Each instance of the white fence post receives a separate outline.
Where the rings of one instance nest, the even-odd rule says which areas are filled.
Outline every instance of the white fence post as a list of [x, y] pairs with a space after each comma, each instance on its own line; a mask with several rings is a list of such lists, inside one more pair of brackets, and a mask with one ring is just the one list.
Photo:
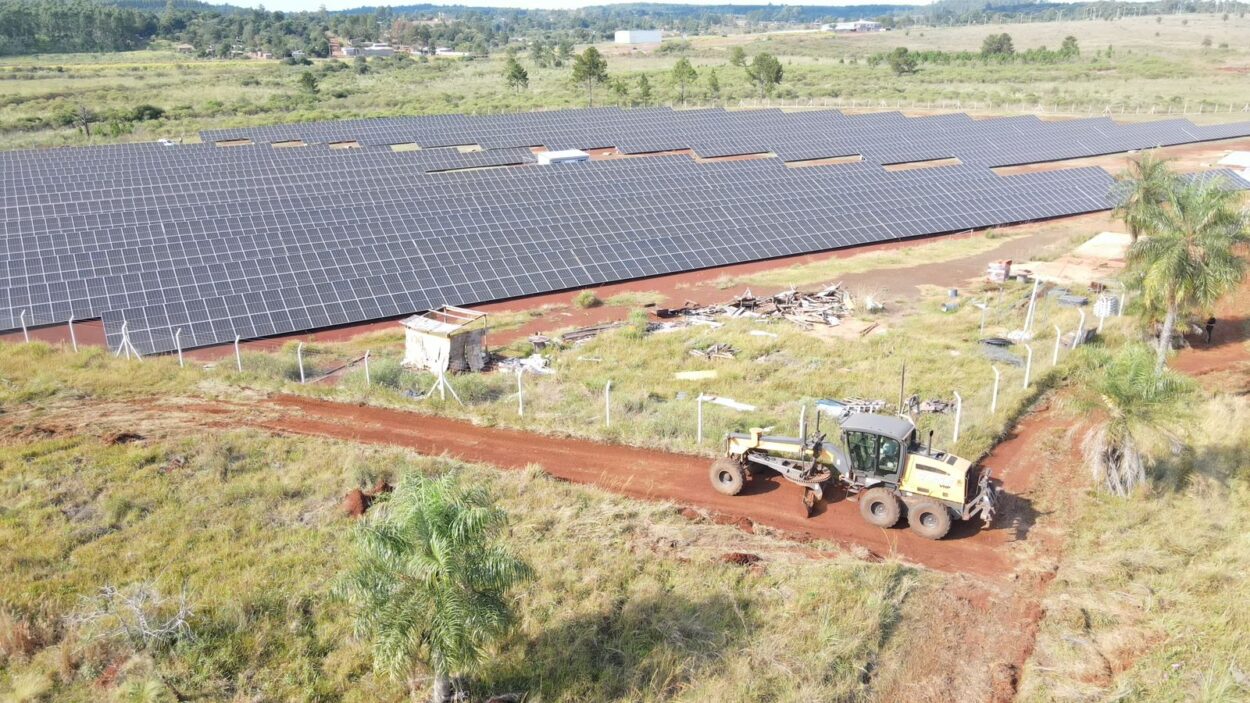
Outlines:
[[124, 351], [129, 359], [129, 352], [126, 346], [126, 341], [128, 334], [127, 330], [128, 322], [124, 320], [121, 329], [121, 338], [118, 349], [115, 353], [115, 357], [120, 357]]
[[992, 365], [992, 370], [994, 374], [994, 382], [992, 391], [991, 414], [996, 413], [997, 404], [1001, 377], [1001, 373], [996, 366]]
[[1023, 388], [1027, 390], [1029, 386], [1031, 375], [1031, 370], [1033, 355], [1033, 350], [1031, 344], [1025, 346], [1027, 354], [1026, 361]]
[[1053, 325], [1056, 335], [1052, 359], [1052, 365], [1057, 365], [1059, 357], [1059, 352], [1061, 344], [1061, 329], [1057, 323]]
[[78, 347], [76, 339], [76, 335], [73, 324], [74, 321], [72, 315], [68, 321], [68, 327], [71, 344], [73, 351], [76, 352], [78, 351]]
[[370, 355], [370, 351], [366, 350], [364, 357], [364, 367], [366, 383], [366, 387], [371, 387], [371, 380], [369, 363]]
[[701, 392], [696, 399], [697, 407], [697, 429], [696, 436], [697, 444], [701, 445], [703, 440], [703, 408], [704, 396]]
[[605, 403], [605, 426], [610, 426], [611, 418], [611, 402], [610, 404], [612, 381], [608, 381], [605, 386], [605, 391], [604, 395]]
[[1079, 310], [1080, 316], [1079, 324], [1071, 346], [1072, 349], [1075, 349], [1081, 344], [1084, 333], [1086, 318], [1085, 310], [1081, 309]]
[[962, 396], [957, 392], [952, 392], [956, 399], [956, 405], [954, 426], [952, 443], [957, 443], [959, 438], [961, 420], [962, 418]]
[[303, 342], [299, 342], [297, 346], [297, 362], [299, 367], [300, 381], [301, 385], [305, 383], [305, 373], [302, 355]]
[[518, 416], [523, 417], [524, 415], [524, 395], [522, 379], [523, 377], [523, 367], [518, 366], [516, 372], [517, 380], [518, 412]]
[[178, 362], [180, 367], [184, 366], [183, 352], [180, 341], [180, 336], [183, 328], [178, 328], [175, 333], [174, 337], [175, 345], [177, 350]]
[[241, 336], [237, 335], [234, 341], [234, 347], [236, 359], [236, 365], [238, 372], [242, 372], [241, 354], [240, 347]]
[[1036, 300], [1040, 284], [1040, 280], [1035, 278], [1035, 282], [1031, 294], [1026, 316], [1024, 331], [1030, 334], [1035, 316]]
[[25, 320], [27, 311], [23, 309], [20, 314], [20, 323], [25, 342], [29, 344], [29, 337]]

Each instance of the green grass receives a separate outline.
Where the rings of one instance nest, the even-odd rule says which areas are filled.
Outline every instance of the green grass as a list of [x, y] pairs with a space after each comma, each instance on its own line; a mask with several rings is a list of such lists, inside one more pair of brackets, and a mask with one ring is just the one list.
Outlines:
[[[773, 98], [780, 101], [851, 102], [878, 108], [939, 102], [949, 106], [994, 104], [1009, 112], [1038, 105], [1082, 111], [1157, 109], [1238, 108], [1245, 102], [1244, 75], [1222, 69], [1247, 65], [1247, 53], [1240, 38], [1250, 31], [1250, 20], [1233, 15], [1226, 23], [1216, 15], [1155, 18], [948, 28], [921, 28], [853, 37], [819, 32], [693, 37], [688, 55], [701, 75], [688, 92], [691, 105], [717, 103], [733, 107], [756, 96], [743, 70], [728, 64], [728, 47], [742, 43], [750, 54], [766, 50], [779, 56], [787, 73]], [[520, 93], [503, 89], [503, 56], [471, 61], [437, 60], [399, 68], [378, 63], [364, 76], [351, 70], [322, 74], [317, 96], [302, 94], [297, 81], [306, 68], [254, 60], [195, 60], [164, 49], [101, 55], [81, 54], [6, 58], [0, 61], [0, 148], [182, 138], [194, 141], [200, 129], [366, 116], [522, 111], [585, 105], [585, 95], [569, 80], [569, 68], [540, 69], [521, 56], [530, 74], [530, 88]], [[1068, 33], [1077, 37], [1083, 52], [1077, 61], [1054, 64], [983, 64], [923, 65], [917, 74], [898, 78], [886, 65], [870, 66], [868, 57], [901, 45], [914, 49], [976, 50], [985, 34], [1012, 33], [1017, 49], [1059, 45]], [[661, 105], [677, 100], [677, 89], [668, 73], [679, 55], [622, 52], [603, 44], [611, 73], [635, 85], [646, 74]], [[81, 104], [101, 114], [129, 109], [144, 102], [164, 108], [166, 118], [149, 122], [98, 125], [91, 141], [71, 128], [47, 125], [46, 118]], [[707, 74], [715, 69], [722, 90], [719, 98], [708, 93]], [[1205, 35], [1233, 49], [1204, 49], [1200, 42]], [[616, 101], [605, 92], [601, 100]]]
[[[567, 349], [546, 351], [554, 375], [525, 377], [525, 416], [517, 416], [516, 379], [512, 373], [456, 374], [448, 379], [465, 405], [435, 397], [413, 399], [432, 388], [434, 376], [400, 367], [403, 337], [396, 332], [377, 333], [346, 343], [305, 346], [306, 358], [341, 360], [371, 352], [371, 386], [367, 386], [362, 364], [346, 370], [337, 384], [298, 384], [292, 344], [275, 354], [245, 353], [243, 374], [235, 371], [232, 359], [223, 360], [193, 384], [201, 394], [226, 398], [237, 387], [289, 392], [461, 418], [481, 425], [497, 426], [653, 448], [711, 454], [723, 433], [757, 425], [795, 433], [801, 407], [822, 398], [875, 397], [896, 404], [900, 369], [907, 362], [907, 393], [954, 401], [953, 390], [964, 396], [961, 435], [953, 449], [972, 458], [984, 454], [1041, 392], [1063, 378], [1062, 368], [1052, 369], [1053, 323], [1068, 331], [1076, 327], [1077, 313], [1044, 300], [1039, 307], [1031, 386], [1023, 389], [1023, 369], [999, 364], [1002, 376], [997, 413], [990, 413], [992, 369], [978, 344], [981, 312], [970, 304], [979, 294], [966, 290], [963, 305], [955, 314], [939, 311], [944, 295], [933, 293], [906, 309], [876, 315], [882, 334], [814, 334], [784, 322], [772, 324], [735, 319], [719, 329], [696, 326], [672, 332], [643, 335], [634, 323]], [[985, 334], [1002, 335], [1022, 324], [1029, 287], [1013, 284], [999, 297], [990, 294]], [[756, 411], [743, 413], [712, 405], [704, 407], [704, 442], [698, 444], [694, 400], [700, 393], [724, 396], [758, 406]], [[921, 433], [934, 430], [937, 445], [950, 446], [953, 433], [953, 414], [920, 416]], [[739, 352], [733, 360], [704, 360], [691, 355], [689, 350], [727, 342]], [[717, 377], [700, 381], [676, 380], [676, 371], [713, 370]], [[612, 381], [612, 425], [603, 424], [604, 387]], [[528, 342], [518, 341], [503, 350], [506, 354], [527, 355], [533, 352]], [[1121, 335], [1120, 321], [1110, 321], [1107, 334]], [[26, 348], [12, 347], [19, 365]], [[144, 364], [169, 364], [168, 359], [149, 359]], [[72, 376], [59, 382], [72, 387], [78, 382]], [[752, 335], [762, 330], [776, 337]]]
[[1166, 447], [1157, 448], [1156, 490], [1125, 500], [1092, 495], [1086, 499], [1085, 515], [1073, 528], [1069, 551], [1046, 600], [1047, 614], [1031, 664], [1023, 677], [1022, 701], [1237, 701], [1250, 697], [1245, 675], [1250, 672], [1250, 623], [1244, 603], [1250, 602], [1250, 583], [1243, 577], [1250, 567], [1250, 541], [1243, 522], [1250, 508], [1250, 401], [1243, 397], [1218, 396], [1200, 406], [1188, 438], [1193, 451], [1173, 458]]
[[846, 257], [829, 257], [822, 261], [795, 265], [719, 280], [716, 285], [723, 288], [742, 285], [766, 286], [775, 288], [802, 287], [829, 282], [851, 273], [906, 268], [923, 264], [944, 262], [976, 256], [996, 249], [1005, 241], [1028, 236], [1020, 231], [1004, 234], [952, 238], [944, 237], [900, 248], [865, 252]]
[[667, 299], [665, 295], [656, 291], [627, 291], [610, 296], [604, 300], [604, 304], [615, 307], [639, 308], [662, 305]]
[[[290, 700], [405, 701], [404, 686], [373, 673], [366, 645], [353, 639], [344, 606], [330, 597], [330, 586], [347, 558], [351, 521], [338, 513], [339, 497], [349, 489], [406, 471], [461, 471], [464, 480], [487, 484], [512, 516], [512, 547], [537, 567], [537, 578], [515, 595], [522, 626], [473, 684], [474, 697], [522, 690], [530, 701], [836, 700], [863, 694], [858, 664], [875, 655], [913, 586], [938, 578], [890, 564], [804, 558], [790, 544], [715, 525], [688, 522], [668, 506], [630, 501], [548, 479], [540, 472], [508, 472], [317, 440], [278, 439], [241, 431], [159, 439], [156, 428], [144, 428], [155, 438], [140, 444], [106, 445], [91, 436], [72, 436], [0, 446], [0, 539], [8, 546], [0, 554], [0, 642], [21, 642], [0, 658], [0, 695], [19, 700], [95, 701], [112, 691], [95, 683], [117, 664], [115, 685], [144, 685], [159, 671], [185, 693], [209, 699]], [[169, 594], [185, 587], [194, 605], [193, 637], [154, 657], [134, 656], [119, 642], [85, 640], [85, 633], [63, 624], [101, 586], [152, 582]], [[765, 568], [748, 570], [719, 561], [732, 549], [764, 555]]]

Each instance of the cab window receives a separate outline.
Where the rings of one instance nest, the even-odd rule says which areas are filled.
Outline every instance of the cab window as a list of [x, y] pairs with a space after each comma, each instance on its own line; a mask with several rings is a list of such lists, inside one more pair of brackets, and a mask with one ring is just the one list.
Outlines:
[[859, 471], [867, 473], [875, 472], [876, 467], [877, 452], [876, 443], [877, 437], [871, 434], [859, 432], [847, 432], [847, 445], [853, 467]]
[[863, 473], [881, 476], [889, 476], [898, 474], [901, 466], [901, 445], [897, 440], [865, 432], [847, 432], [846, 437], [847, 447], [854, 469]]
[[899, 441], [886, 437], [879, 437], [879, 446], [877, 462], [877, 473], [880, 475], [886, 475], [898, 473], [900, 466], [901, 447]]

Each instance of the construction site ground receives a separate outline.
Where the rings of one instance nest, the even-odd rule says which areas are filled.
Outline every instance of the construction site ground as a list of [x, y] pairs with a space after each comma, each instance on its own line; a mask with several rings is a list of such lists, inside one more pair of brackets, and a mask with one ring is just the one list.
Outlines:
[[75, 434], [152, 437], [247, 428], [284, 435], [307, 436], [403, 448], [516, 471], [538, 467], [553, 477], [645, 500], [667, 502], [690, 520], [734, 525], [747, 532], [805, 542], [811, 559], [845, 553], [869, 560], [893, 559], [949, 574], [951, 589], [941, 600], [953, 621], [937, 635], [950, 641], [936, 649], [960, 652], [960, 662], [924, 659], [928, 676], [940, 676], [942, 667], [977, 664], [984, 675], [965, 685], [980, 692], [973, 700], [1011, 701], [1017, 673], [1027, 658], [1040, 610], [1041, 591], [1055, 571], [1071, 504], [1055, 504], [1075, 483], [1076, 456], [1055, 455], [1054, 446], [1071, 447], [1069, 422], [1043, 405], [986, 459], [1007, 493], [1000, 518], [991, 530], [965, 524], [940, 543], [920, 539], [902, 525], [889, 531], [869, 526], [860, 519], [857, 505], [834, 493], [811, 520], [804, 517], [797, 487], [775, 477], [759, 477], [738, 497], [725, 497], [712, 489], [707, 479], [708, 459], [572, 439], [547, 437], [413, 413], [285, 395], [268, 396], [244, 394], [228, 401], [188, 398], [66, 403], [38, 408], [17, 406], [0, 418], [0, 436], [8, 440]]
[[[962, 671], [950, 685], [964, 700], [1013, 701], [1019, 675], [1032, 650], [1038, 625], [1044, 616], [1043, 596], [1062, 558], [1066, 528], [1076, 520], [1085, 484], [1079, 450], [1082, 425], [1052, 397], [1045, 397], [984, 460], [1005, 492], [1000, 514], [992, 529], [961, 524], [943, 541], [921, 540], [903, 525], [887, 531], [870, 526], [859, 517], [857, 504], [834, 492], [811, 519], [804, 517], [798, 487], [776, 477], [759, 477], [738, 497], [725, 497], [710, 488], [707, 458], [489, 427], [424, 414], [295, 396], [242, 392], [227, 400], [183, 397], [122, 400], [79, 400], [8, 407], [0, 417], [0, 440], [17, 441], [28, 436], [131, 433], [142, 436], [248, 428], [264, 432], [397, 447], [515, 470], [537, 467], [556, 478], [645, 500], [669, 503], [689, 519], [733, 524], [746, 531], [803, 540], [812, 559], [847, 552], [868, 560], [894, 559], [949, 575], [934, 617], [946, 624], [901, 623], [923, 638], [928, 654], [883, 665], [909, 668], [916, 677], [932, 681]], [[837, 278], [850, 289], [880, 291], [901, 306], [930, 287], [957, 288], [983, 276], [988, 263], [1001, 259], [1023, 259], [1075, 237], [1118, 228], [1105, 213], [1003, 229], [1024, 236], [1006, 237], [998, 245], [963, 258], [845, 274]], [[1248, 346], [1250, 282], [1219, 305], [1214, 339], [1208, 345], [1195, 335], [1173, 366], [1215, 388], [1250, 391], [1250, 350]], [[909, 242], [748, 264], [600, 287], [600, 298], [631, 292], [659, 292], [670, 304], [722, 302], [737, 291], [724, 288], [723, 281], [784, 267], [912, 246]], [[609, 305], [582, 309], [569, 306], [570, 292], [478, 306], [489, 313], [544, 310], [529, 322], [492, 339], [496, 344], [530, 334], [622, 318], [629, 309]], [[306, 340], [335, 341], [394, 326], [393, 320], [297, 336]], [[1234, 146], [1182, 149], [1182, 159], [1205, 160]], [[97, 322], [78, 325], [80, 343], [98, 343], [103, 338]], [[275, 348], [296, 336], [248, 343], [258, 349]], [[60, 341], [61, 329], [36, 330], [34, 337]], [[220, 357], [227, 349], [197, 351], [199, 358]], [[915, 700], [944, 700], [924, 695]]]

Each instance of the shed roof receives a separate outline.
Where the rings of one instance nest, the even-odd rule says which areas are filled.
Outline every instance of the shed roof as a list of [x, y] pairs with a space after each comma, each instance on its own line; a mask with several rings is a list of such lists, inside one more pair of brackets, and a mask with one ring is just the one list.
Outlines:
[[452, 306], [445, 306], [436, 310], [432, 310], [412, 316], [401, 321], [401, 325], [411, 330], [442, 336], [451, 336], [463, 331], [472, 324], [486, 318], [485, 313]]
[[909, 421], [901, 417], [868, 413], [854, 413], [841, 423], [843, 431], [861, 431], [886, 436], [901, 441], [905, 440], [915, 429], [914, 425]]

